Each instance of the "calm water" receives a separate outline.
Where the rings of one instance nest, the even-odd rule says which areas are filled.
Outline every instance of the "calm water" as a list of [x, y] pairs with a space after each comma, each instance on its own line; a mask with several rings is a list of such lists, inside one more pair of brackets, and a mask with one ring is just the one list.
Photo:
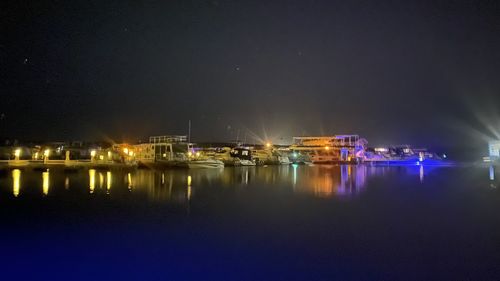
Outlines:
[[87, 170], [78, 172], [50, 171], [0, 171], [0, 237], [2, 241], [0, 280], [7, 280], [7, 276], [22, 280], [30, 279], [71, 280], [291, 280], [479, 280], [500, 278], [500, 182], [487, 167], [455, 167], [439, 168], [417, 167], [315, 166], [270, 166], [216, 170], [117, 171]]

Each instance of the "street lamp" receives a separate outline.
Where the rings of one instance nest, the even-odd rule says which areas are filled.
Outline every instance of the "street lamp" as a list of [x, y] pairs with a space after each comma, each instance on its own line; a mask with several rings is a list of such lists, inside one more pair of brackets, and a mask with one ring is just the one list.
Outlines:
[[47, 163], [48, 159], [49, 161], [50, 149], [47, 149], [45, 150], [43, 156], [44, 154], [44, 162]]
[[14, 152], [15, 160], [19, 160], [20, 158], [21, 153], [21, 149], [17, 148]]

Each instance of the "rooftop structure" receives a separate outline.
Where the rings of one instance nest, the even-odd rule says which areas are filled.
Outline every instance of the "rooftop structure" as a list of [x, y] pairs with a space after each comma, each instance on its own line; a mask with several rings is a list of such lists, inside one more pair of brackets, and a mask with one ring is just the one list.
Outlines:
[[293, 140], [293, 146], [316, 147], [323, 147], [327, 146], [332, 147], [354, 147], [360, 144], [360, 139], [358, 135], [335, 135], [333, 136], [322, 136], [316, 137], [318, 136], [294, 137]]
[[367, 141], [361, 138], [357, 135], [336, 135], [332, 136], [317, 136], [295, 137], [293, 139], [293, 143], [289, 148], [297, 154], [304, 153], [309, 154], [310, 160], [314, 163], [346, 161], [358, 161], [362, 156]]

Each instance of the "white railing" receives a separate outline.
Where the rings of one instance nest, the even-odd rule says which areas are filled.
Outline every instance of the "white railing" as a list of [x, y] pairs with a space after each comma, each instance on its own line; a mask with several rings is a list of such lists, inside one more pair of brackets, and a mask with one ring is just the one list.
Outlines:
[[187, 136], [181, 135], [166, 135], [162, 136], [152, 136], [149, 138], [149, 142], [152, 143], [171, 143], [186, 142], [187, 140]]

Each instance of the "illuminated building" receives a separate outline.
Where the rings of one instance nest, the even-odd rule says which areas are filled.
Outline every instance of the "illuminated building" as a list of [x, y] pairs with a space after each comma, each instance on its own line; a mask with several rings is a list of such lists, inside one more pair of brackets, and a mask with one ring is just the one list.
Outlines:
[[490, 160], [494, 161], [496, 160], [497, 162], [500, 158], [500, 140], [495, 140], [497, 141], [490, 141], [489, 144], [489, 154]]

